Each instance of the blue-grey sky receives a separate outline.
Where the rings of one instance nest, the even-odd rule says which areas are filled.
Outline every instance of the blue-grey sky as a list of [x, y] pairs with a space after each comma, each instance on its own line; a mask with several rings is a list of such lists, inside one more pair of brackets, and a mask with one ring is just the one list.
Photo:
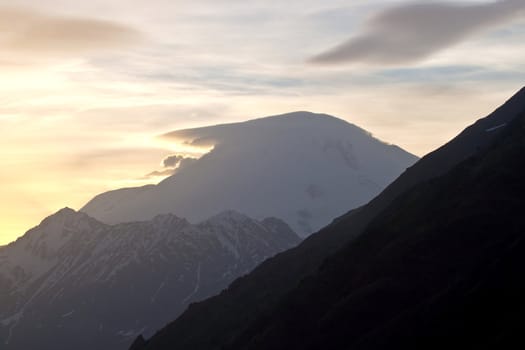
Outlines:
[[66, 205], [78, 208], [94, 195], [104, 190], [154, 181], [143, 176], [162, 169], [160, 162], [168, 155], [179, 152], [194, 158], [199, 151], [160, 142], [155, 136], [175, 129], [243, 120], [297, 110], [307, 110], [335, 115], [365, 128], [384, 141], [396, 144], [418, 155], [422, 155], [445, 142], [468, 124], [490, 112], [525, 83], [525, 2], [521, 0], [480, 1], [429, 1], [255, 0], [90, 0], [0, 0], [0, 158], [3, 162], [0, 179], [5, 185], [0, 191], [0, 244], [12, 239], [45, 215]]

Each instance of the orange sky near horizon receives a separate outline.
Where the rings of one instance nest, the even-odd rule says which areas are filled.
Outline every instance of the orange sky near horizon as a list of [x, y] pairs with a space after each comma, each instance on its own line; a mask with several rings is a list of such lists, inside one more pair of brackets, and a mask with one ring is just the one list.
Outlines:
[[[353, 37], [365, 37], [375, 30], [366, 19], [402, 2], [385, 0], [347, 2], [343, 0], [328, 1], [246, 2], [226, 0], [222, 7], [212, 0], [200, 0], [194, 3], [180, 0], [160, 0], [153, 8], [146, 0], [80, 1], [50, 0], [45, 3], [30, 0], [0, 0], [0, 159], [2, 163], [0, 174], [0, 246], [11, 242], [52, 213], [66, 206], [78, 210], [95, 195], [108, 190], [157, 182], [161, 178], [145, 178], [146, 174], [162, 169], [160, 162], [168, 155], [189, 151], [181, 146], [159, 140], [158, 135], [177, 129], [240, 121], [301, 110], [330, 114], [362, 127], [380, 139], [420, 156], [438, 147], [479, 118], [486, 116], [525, 84], [525, 16], [522, 11], [508, 17], [483, 19], [489, 24], [466, 29], [444, 47], [430, 48], [424, 56], [404, 59], [383, 57], [375, 62], [347, 62], [324, 65], [310, 62], [310, 58]], [[475, 6], [489, 2], [465, 0]]]

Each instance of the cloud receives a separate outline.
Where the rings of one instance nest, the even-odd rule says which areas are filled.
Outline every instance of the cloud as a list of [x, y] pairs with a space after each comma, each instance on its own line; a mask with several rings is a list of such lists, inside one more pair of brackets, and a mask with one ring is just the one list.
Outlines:
[[525, 14], [525, 0], [503, 0], [495, 2], [480, 4], [445, 3], [407, 4], [385, 10], [370, 19], [360, 33], [342, 44], [312, 58], [311, 62], [327, 64], [348, 63], [399, 64], [418, 61], [426, 58], [437, 52], [460, 42], [473, 34], [516, 18]]
[[162, 163], [163, 167], [170, 168], [175, 168], [180, 162], [184, 157], [177, 155], [172, 155], [163, 159]]
[[4, 54], [16, 55], [25, 57], [30, 53], [41, 57], [83, 54], [101, 50], [111, 50], [129, 45], [138, 42], [141, 36], [137, 30], [122, 24], [90, 18], [55, 16], [25, 9], [0, 7], [0, 48]]
[[169, 155], [163, 159], [161, 164], [164, 169], [160, 170], [153, 171], [147, 174], [143, 177], [141, 179], [145, 180], [154, 178], [171, 176], [172, 175], [189, 165], [197, 161], [197, 158], [188, 157], [180, 155]]
[[176, 168], [180, 170], [181, 168], [190, 164], [196, 160], [198, 160], [196, 158], [181, 156], [183, 155], [171, 155], [165, 158], [164, 158], [162, 162], [162, 166], [165, 168]]
[[176, 172], [176, 169], [165, 169], [167, 170], [158, 171], [154, 171], [147, 174], [140, 179], [145, 180], [146, 180], [154, 178], [171, 176], [172, 175]]

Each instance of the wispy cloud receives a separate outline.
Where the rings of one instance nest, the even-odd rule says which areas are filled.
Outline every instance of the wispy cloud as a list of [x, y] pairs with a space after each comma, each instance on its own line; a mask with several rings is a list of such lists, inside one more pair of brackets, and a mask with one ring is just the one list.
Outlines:
[[112, 50], [136, 43], [140, 40], [141, 34], [136, 30], [128, 26], [110, 21], [79, 17], [70, 17], [51, 15], [31, 10], [8, 7], [0, 7], [0, 48], [5, 58], [0, 64], [19, 62], [19, 58], [38, 60], [53, 57], [58, 57], [92, 53], [101, 50]]
[[387, 9], [379, 13], [370, 19], [358, 34], [342, 44], [312, 58], [311, 62], [329, 64], [345, 63], [396, 64], [414, 62], [426, 58], [439, 51], [458, 43], [476, 33], [501, 24], [525, 14], [525, 2], [521, 0], [503, 0], [495, 2], [481, 4], [447, 3], [407, 4]]
[[147, 174], [140, 179], [144, 180], [148, 180], [158, 178], [162, 178], [167, 177], [173, 175], [176, 171], [176, 169], [168, 168], [170, 169], [167, 169], [159, 171], [154, 171]]

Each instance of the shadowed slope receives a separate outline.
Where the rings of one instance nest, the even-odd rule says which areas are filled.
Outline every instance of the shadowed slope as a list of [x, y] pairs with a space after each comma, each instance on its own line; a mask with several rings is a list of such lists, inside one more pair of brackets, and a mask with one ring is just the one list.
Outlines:
[[523, 323], [525, 280], [522, 273], [525, 268], [525, 222], [522, 215], [525, 192], [525, 114], [507, 125], [493, 145], [464, 161], [442, 176], [416, 186], [399, 197], [382, 213], [374, 219], [362, 235], [327, 261], [315, 275], [305, 280], [270, 313], [262, 316], [227, 348], [232, 349], [430, 349], [463, 348], [490, 349], [523, 346]]
[[270, 314], [289, 292], [305, 277], [315, 272], [325, 258], [360, 234], [373, 218], [390, 205], [396, 197], [413, 187], [445, 173], [461, 162], [470, 157], [485, 152], [504, 129], [502, 125], [509, 123], [525, 110], [525, 89], [522, 89], [504, 105], [486, 118], [480, 120], [468, 128], [449, 143], [425, 157], [408, 170], [383, 192], [367, 205], [351, 212], [336, 220], [332, 224], [306, 240], [300, 245], [267, 261], [256, 269], [251, 274], [236, 281], [221, 295], [193, 305], [178, 319], [169, 325], [147, 342], [146, 349], [221, 349], [230, 345], [244, 332], [250, 333], [254, 323], [261, 315]]

